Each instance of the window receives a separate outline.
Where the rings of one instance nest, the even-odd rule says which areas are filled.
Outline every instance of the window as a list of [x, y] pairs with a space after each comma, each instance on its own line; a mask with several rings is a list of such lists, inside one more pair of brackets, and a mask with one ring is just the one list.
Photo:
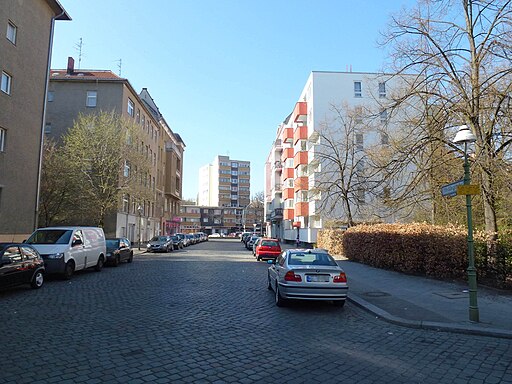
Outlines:
[[6, 36], [8, 40], [12, 42], [14, 44], [16, 44], [17, 27], [12, 23], [9, 20], [7, 28], [7, 32]]
[[130, 165], [129, 161], [125, 160], [124, 167], [124, 177], [129, 177], [130, 175]]
[[362, 85], [361, 81], [355, 81], [354, 84], [354, 97], [362, 97]]
[[7, 73], [2, 71], [2, 74], [0, 87], [1, 91], [7, 94], [10, 94], [11, 92], [11, 87], [12, 77], [8, 74]]
[[358, 132], [355, 136], [356, 140], [356, 149], [361, 150], [363, 149], [363, 134], [359, 133]]
[[385, 98], [386, 96], [386, 86], [385, 82], [380, 82], [379, 85], [379, 97], [381, 98]]
[[391, 188], [386, 186], [387, 187], [384, 187], [382, 192], [382, 196], [384, 200], [389, 200], [391, 197]]
[[236, 162], [232, 162], [231, 165], [232, 168], [238, 168], [238, 163]]
[[380, 135], [381, 137], [381, 144], [384, 145], [388, 145], [389, 143], [389, 137], [387, 133], [383, 132], [382, 131]]
[[0, 128], [0, 152], [4, 152], [5, 150], [6, 132], [6, 130], [2, 128]]
[[130, 99], [128, 99], [127, 108], [127, 113], [132, 117], [134, 117], [134, 104], [132, 100]]
[[86, 107], [96, 107], [97, 99], [97, 91], [87, 91], [86, 102]]
[[54, 100], [54, 91], [48, 91], [47, 97], [47, 101], [49, 102], [53, 102]]
[[386, 111], [385, 109], [380, 112], [380, 122], [382, 123], [386, 123], [388, 118], [387, 109]]
[[137, 108], [136, 121], [138, 123], [140, 123], [140, 110], [141, 109]]
[[356, 192], [356, 198], [358, 203], [364, 203], [365, 201], [365, 190], [363, 188], [359, 188]]

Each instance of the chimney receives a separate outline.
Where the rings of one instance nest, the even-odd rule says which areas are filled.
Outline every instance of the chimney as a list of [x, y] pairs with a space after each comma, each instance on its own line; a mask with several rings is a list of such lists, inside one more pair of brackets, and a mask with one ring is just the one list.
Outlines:
[[68, 57], [67, 70], [67, 74], [70, 75], [74, 73], [74, 59], [72, 57]]

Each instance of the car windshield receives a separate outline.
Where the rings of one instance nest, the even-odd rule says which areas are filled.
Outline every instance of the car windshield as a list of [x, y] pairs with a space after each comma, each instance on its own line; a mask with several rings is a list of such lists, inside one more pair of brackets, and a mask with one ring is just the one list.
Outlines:
[[163, 236], [157, 236], [153, 237], [150, 241], [160, 242], [164, 242], [167, 241], [167, 237]]
[[72, 230], [60, 229], [47, 229], [43, 230], [38, 230], [30, 236], [26, 243], [31, 244], [68, 244], [70, 240], [72, 234]]
[[174, 241], [179, 241], [179, 237], [177, 236], [171, 236], [171, 239]]
[[107, 248], [118, 248], [120, 240], [118, 239], [106, 239], [106, 244]]
[[337, 266], [336, 262], [329, 254], [325, 253], [319, 253], [310, 252], [306, 253], [291, 253], [288, 258], [288, 265], [312, 265], [333, 266]]
[[260, 245], [262, 246], [275, 247], [279, 246], [279, 243], [277, 241], [263, 240], [262, 240]]

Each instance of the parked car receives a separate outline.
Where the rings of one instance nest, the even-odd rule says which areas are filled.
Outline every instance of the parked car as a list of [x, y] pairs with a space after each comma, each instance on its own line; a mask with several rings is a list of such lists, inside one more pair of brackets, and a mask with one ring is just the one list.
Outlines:
[[171, 238], [174, 250], [184, 249], [184, 244], [182, 239], [178, 236], [176, 235], [172, 235]]
[[210, 238], [220, 238], [221, 236], [221, 234], [219, 233], [213, 233], [208, 236]]
[[246, 248], [249, 250], [252, 250], [252, 247], [254, 243], [259, 237], [258, 235], [253, 235], [247, 240], [246, 244]]
[[12, 287], [17, 285], [28, 284], [33, 288], [37, 289], [43, 286], [45, 269], [44, 266], [44, 261], [38, 252], [32, 247], [26, 244], [14, 243], [0, 243], [0, 288]]
[[259, 262], [261, 259], [276, 259], [282, 252], [280, 244], [277, 239], [267, 238], [261, 238], [256, 247], [255, 252], [255, 256]]
[[192, 234], [186, 234], [186, 237], [188, 241], [188, 245], [187, 246], [195, 244], [197, 242], [195, 236]]
[[252, 237], [252, 233], [250, 232], [243, 232], [240, 237], [241, 240], [239, 240], [245, 244], [248, 238], [250, 238], [251, 235]]
[[172, 239], [168, 236], [154, 236], [147, 244], [147, 252], [170, 252], [172, 251], [174, 247], [173, 246]]
[[262, 239], [262, 237], [258, 237], [254, 242], [252, 246], [252, 253], [254, 257], [256, 254], [256, 248], [261, 241]]
[[288, 299], [309, 300], [330, 300], [336, 305], [343, 306], [346, 301], [348, 286], [346, 274], [326, 250], [318, 249], [292, 249], [282, 252], [268, 269], [268, 282], [267, 286], [269, 290], [274, 290], [275, 296], [275, 302], [277, 306], [283, 306]]
[[131, 247], [131, 243], [128, 239], [124, 238], [107, 238], [106, 241], [107, 260], [107, 264], [112, 265], [116, 267], [123, 261], [130, 263], [133, 261], [133, 251]]
[[75, 271], [84, 269], [94, 267], [97, 272], [101, 271], [106, 261], [106, 244], [103, 229], [98, 227], [50, 227], [37, 229], [26, 241], [25, 243], [29, 244], [39, 252], [44, 261], [46, 273], [52, 274], [53, 273], [62, 275], [66, 279], [70, 279]]

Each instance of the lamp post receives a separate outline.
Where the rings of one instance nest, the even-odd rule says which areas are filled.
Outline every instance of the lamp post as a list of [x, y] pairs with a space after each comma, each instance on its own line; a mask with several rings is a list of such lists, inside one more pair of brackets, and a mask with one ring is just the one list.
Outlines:
[[[477, 284], [474, 251], [472, 220], [472, 203], [470, 194], [466, 194], [467, 221], [468, 231], [467, 239], [468, 251], [468, 266], [467, 270], [469, 289], [469, 320], [475, 322], [479, 322], [479, 311], [477, 303]], [[476, 138], [467, 125], [461, 125], [453, 141], [455, 144], [464, 143], [464, 185], [470, 185], [470, 170], [468, 158], [468, 144], [476, 141]]]
[[253, 223], [253, 231], [254, 235], [256, 232], [256, 228], [257, 224], [255, 223]]
[[141, 238], [141, 228], [142, 224], [141, 223], [141, 218], [143, 209], [139, 204], [137, 208], [138, 214], [138, 250], [140, 250]]

